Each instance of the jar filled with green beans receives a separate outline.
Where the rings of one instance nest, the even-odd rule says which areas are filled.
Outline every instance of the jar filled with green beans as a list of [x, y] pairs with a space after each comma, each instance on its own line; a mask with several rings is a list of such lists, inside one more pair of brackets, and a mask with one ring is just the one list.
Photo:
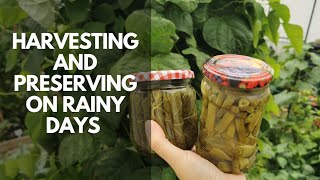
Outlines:
[[212, 162], [222, 171], [228, 173], [239, 174], [249, 169], [253, 164], [255, 160], [257, 149], [257, 141], [262, 119], [264, 108], [270, 96], [270, 91], [268, 86], [272, 79], [273, 75], [273, 69], [263, 61], [251, 57], [239, 55], [220, 55], [212, 58], [205, 62], [203, 68], [204, 78], [201, 83], [202, 99], [202, 109], [200, 119], [200, 130], [198, 140], [196, 144], [196, 150], [198, 154]]
[[145, 129], [145, 120], [154, 120], [160, 125], [169, 141], [178, 147], [185, 150], [190, 149], [194, 146], [198, 134], [197, 119], [196, 96], [195, 91], [190, 84], [191, 79], [195, 77], [193, 71], [187, 70], [169, 70], [167, 71], [160, 71], [142, 72], [134, 74], [137, 85], [137, 89], [130, 93], [130, 132], [132, 141], [137, 150], [143, 154], [152, 154], [152, 151], [147, 140]]

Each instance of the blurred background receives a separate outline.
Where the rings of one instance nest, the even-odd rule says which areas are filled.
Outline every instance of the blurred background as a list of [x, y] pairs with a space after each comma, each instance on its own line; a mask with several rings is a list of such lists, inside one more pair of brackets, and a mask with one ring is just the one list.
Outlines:
[[[132, 145], [129, 138], [128, 102], [123, 102], [121, 113], [95, 113], [100, 119], [101, 130], [99, 134], [46, 134], [46, 116], [54, 116], [58, 118], [93, 116], [87, 112], [71, 113], [28, 113], [25, 107], [25, 101], [30, 95], [47, 96], [57, 96], [70, 95], [75, 97], [88, 96], [127, 95], [127, 92], [62, 92], [56, 93], [22, 92], [13, 92], [13, 75], [18, 74], [50, 74], [89, 74], [93, 76], [101, 74], [128, 74], [141, 71], [137, 64], [148, 63], [155, 64], [155, 69], [151, 65], [152, 70], [190, 68], [197, 74], [192, 83], [197, 92], [199, 115], [201, 111], [201, 93], [200, 88], [202, 63], [211, 56], [228, 53], [243, 54], [259, 58], [270, 64], [275, 70], [274, 80], [270, 86], [273, 96], [268, 103], [264, 114], [258, 146], [259, 151], [254, 167], [246, 173], [247, 179], [270, 179], [275, 180], [302, 179], [315, 180], [320, 178], [320, 96], [320, 2], [315, 0], [187, 0], [22, 0], [0, 0], [0, 180], [21, 180], [100, 179], [108, 180], [123, 179], [151, 179], [168, 180], [177, 179], [172, 169], [165, 165], [151, 162], [139, 155]], [[58, 50], [12, 50], [12, 32], [40, 33], [45, 32], [56, 32], [62, 35], [67, 32], [133, 32], [137, 33], [140, 41], [140, 47], [134, 51], [120, 50]], [[58, 54], [71, 54], [92, 53], [98, 58], [99, 64], [95, 70], [89, 72], [71, 71], [51, 71]]]

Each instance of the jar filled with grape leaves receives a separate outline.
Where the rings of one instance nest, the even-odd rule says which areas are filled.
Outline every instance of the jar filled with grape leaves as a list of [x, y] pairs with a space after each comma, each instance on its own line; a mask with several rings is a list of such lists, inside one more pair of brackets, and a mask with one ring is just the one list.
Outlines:
[[203, 70], [204, 78], [201, 83], [202, 99], [202, 111], [200, 117], [200, 127], [198, 140], [196, 144], [196, 150], [198, 154], [212, 162], [222, 171], [228, 173], [239, 174], [248, 170], [254, 163], [257, 150], [257, 140], [261, 125], [264, 108], [270, 96], [269, 84], [272, 79], [274, 71], [269, 65], [262, 61], [248, 56], [227, 54], [216, 56], [206, 61], [203, 66]]
[[160, 125], [169, 141], [178, 147], [185, 150], [190, 149], [193, 147], [197, 138], [198, 130], [196, 98], [196, 93], [190, 83], [194, 76], [193, 70], [163, 70], [162, 71], [140, 72], [134, 74], [137, 85], [136, 90], [130, 93], [130, 132], [131, 140], [138, 151], [145, 155], [153, 154], [150, 147], [146, 136], [145, 127], [145, 121], [150, 120], [154, 120]]

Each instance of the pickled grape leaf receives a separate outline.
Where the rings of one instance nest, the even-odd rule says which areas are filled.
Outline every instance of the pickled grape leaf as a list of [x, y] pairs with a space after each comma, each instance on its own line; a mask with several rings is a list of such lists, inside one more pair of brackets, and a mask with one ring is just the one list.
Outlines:
[[63, 139], [61, 143], [59, 148], [59, 152], [58, 156], [61, 163], [64, 167], [68, 167], [77, 162], [81, 163], [85, 161], [93, 155], [96, 149], [94, 143], [92, 136], [86, 133], [82, 134], [73, 134], [69, 135]]
[[191, 36], [192, 34], [193, 36], [193, 23], [191, 15], [188, 13], [183, 11], [182, 9], [175, 5], [172, 5], [167, 8], [165, 12], [165, 17], [170, 20], [175, 24], [176, 30], [184, 32]]
[[53, 25], [55, 20], [54, 7], [52, 1], [48, 0], [17, 0], [20, 6], [29, 16], [40, 24], [44, 27], [47, 28]]
[[174, 53], [171, 53], [167, 54], [161, 54], [151, 57], [151, 70], [190, 70], [190, 66], [187, 59], [185, 59], [182, 55]]
[[231, 16], [227, 15], [222, 17], [215, 16], [211, 18], [205, 23], [202, 33], [205, 41], [212, 47], [224, 53], [239, 54], [248, 54], [251, 52], [252, 48], [253, 35], [246, 21], [241, 18], [242, 17], [236, 16]]

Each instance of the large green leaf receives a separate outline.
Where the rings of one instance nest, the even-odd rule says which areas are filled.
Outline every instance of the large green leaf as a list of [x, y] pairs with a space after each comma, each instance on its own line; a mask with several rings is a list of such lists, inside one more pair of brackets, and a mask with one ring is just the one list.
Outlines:
[[187, 59], [185, 59], [182, 55], [174, 53], [171, 53], [167, 54], [161, 54], [151, 57], [151, 70], [186, 70], [190, 69]]
[[176, 180], [176, 178], [177, 180], [176, 175], [174, 171], [171, 167], [166, 167], [168, 168], [164, 168], [162, 172], [162, 179], [165, 180]]
[[14, 179], [17, 175], [19, 171], [19, 165], [16, 159], [9, 159], [5, 161], [4, 164], [5, 175], [8, 177], [11, 177], [9, 178]]
[[34, 154], [25, 154], [27, 155], [22, 155], [22, 156], [18, 158], [19, 168], [21, 172], [29, 177], [33, 177], [35, 173], [36, 168], [37, 156]]
[[193, 12], [197, 7], [198, 5], [198, 0], [166, 0], [173, 3], [179, 6], [180, 8], [189, 13]]
[[48, 28], [52, 26], [54, 24], [55, 20], [55, 15], [54, 10], [55, 8], [53, 2], [49, 0], [17, 0], [21, 8], [33, 19], [43, 26], [43, 27]]
[[199, 69], [202, 70], [204, 62], [210, 58], [210, 56], [202, 52], [195, 48], [189, 48], [184, 50], [181, 52], [185, 55], [193, 55], [195, 58], [196, 59], [196, 63]]
[[208, 13], [208, 4], [199, 4], [197, 8], [192, 14], [194, 29], [200, 29], [204, 26], [203, 25], [208, 18], [209, 18]]
[[83, 27], [86, 32], [93, 33], [104, 33], [105, 31], [105, 24], [101, 22], [89, 22], [85, 24], [84, 27]]
[[297, 97], [297, 93], [295, 92], [288, 92], [288, 90], [286, 90], [282, 91], [282, 92], [275, 95], [274, 94], [274, 99], [277, 104], [280, 105], [288, 105], [293, 98]]
[[126, 20], [125, 25], [127, 32], [135, 32], [137, 35], [140, 42], [139, 47], [143, 49], [147, 53], [155, 54], [162, 53], [169, 53], [173, 47], [174, 43], [177, 38], [175, 31], [175, 25], [170, 21], [164, 18], [160, 17], [150, 17], [150, 11], [144, 10], [140, 10], [132, 13]]
[[176, 30], [184, 32], [190, 35], [190, 36], [193, 35], [193, 23], [192, 18], [190, 14], [181, 10], [182, 9], [175, 5], [172, 5], [167, 8], [165, 12], [165, 17], [170, 20], [175, 24]]
[[[95, 164], [95, 170], [94, 174], [96, 175], [97, 179], [111, 180], [118, 179], [136, 179], [130, 176], [135, 170], [143, 167], [143, 163], [137, 153], [129, 150], [123, 149], [109, 149], [111, 150], [104, 151], [99, 154], [96, 158]], [[150, 174], [146, 173], [145, 175], [149, 176], [150, 178]]]
[[284, 22], [283, 26], [286, 33], [292, 45], [298, 54], [300, 54], [302, 53], [303, 45], [303, 30], [301, 26], [293, 24], [285, 23]]
[[10, 27], [18, 23], [22, 20], [26, 18], [27, 16], [27, 15], [18, 5], [12, 6], [1, 5], [0, 10], [0, 24], [4, 26], [5, 27]]
[[85, 21], [88, 17], [89, 13], [90, 1], [88, 0], [76, 0], [72, 1], [66, 1], [65, 7], [66, 9], [67, 14], [72, 23], [79, 23]]
[[26, 62], [23, 65], [23, 71], [25, 71], [29, 73], [29, 74], [33, 74], [37, 75], [40, 74], [41, 69], [41, 65], [44, 60], [45, 55], [43, 50], [34, 49], [36, 50], [32, 50], [26, 58]]
[[320, 55], [315, 53], [310, 52], [309, 54], [310, 56], [310, 60], [311, 58], [312, 63], [320, 67]]
[[220, 17], [216, 16], [209, 19], [205, 24], [203, 30], [203, 36], [206, 42], [212, 47], [224, 53], [247, 54], [249, 54], [252, 48], [252, 39], [253, 41], [252, 33], [248, 25], [245, 20], [238, 16], [226, 16]]
[[150, 166], [145, 168], [136, 170], [132, 173], [126, 178], [124, 179], [137, 180], [166, 180], [168, 179], [164, 179], [162, 175], [162, 168], [157, 166]]
[[151, 67], [150, 60], [151, 57], [145, 55], [136, 50], [135, 50], [127, 52], [119, 61], [117, 61], [111, 69], [111, 74], [114, 75], [120, 74], [122, 75], [133, 74], [131, 73], [141, 72], [150, 71]]
[[86, 133], [82, 134], [73, 134], [68, 136], [63, 139], [60, 145], [59, 150], [59, 154], [58, 156], [61, 163], [64, 167], [68, 167], [77, 162], [81, 163], [89, 159], [95, 152], [95, 148], [96, 150], [92, 136]]
[[268, 15], [268, 23], [270, 31], [271, 37], [268, 37], [276, 44], [277, 44], [279, 39], [279, 35], [278, 31], [280, 26], [280, 22], [278, 14], [274, 11], [271, 11]]
[[151, 17], [151, 53], [152, 55], [160, 53], [167, 53], [171, 51], [173, 47], [175, 42], [178, 38], [178, 37], [175, 32], [176, 29], [174, 24], [170, 21], [164, 18], [158, 17]]
[[7, 53], [6, 56], [6, 67], [5, 71], [7, 72], [13, 69], [16, 64], [18, 60], [19, 50], [10, 49]]
[[44, 122], [43, 112], [38, 112], [34, 113], [30, 112], [28, 113], [27, 114], [25, 120], [26, 125], [29, 131], [30, 135], [35, 142], [39, 141], [39, 140], [44, 133], [45, 133], [45, 129], [44, 128], [45, 126], [43, 122]]
[[104, 3], [95, 8], [93, 14], [94, 12], [94, 17], [98, 20], [107, 24], [110, 24], [114, 22], [115, 20], [115, 13], [114, 15], [113, 7], [110, 5], [106, 3]]
[[279, 16], [283, 21], [284, 23], [288, 23], [290, 19], [290, 11], [288, 7], [286, 5], [278, 3], [270, 3], [271, 6], [273, 10], [275, 10]]

